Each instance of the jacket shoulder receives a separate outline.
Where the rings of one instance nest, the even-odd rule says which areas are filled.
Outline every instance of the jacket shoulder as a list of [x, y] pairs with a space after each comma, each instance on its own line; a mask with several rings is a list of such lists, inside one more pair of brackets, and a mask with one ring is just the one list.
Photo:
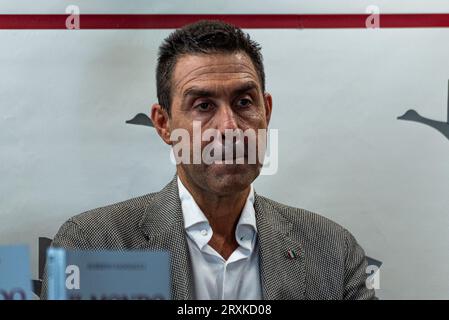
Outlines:
[[139, 211], [145, 208], [154, 196], [156, 193], [148, 194], [133, 198], [127, 200], [104, 206], [89, 210], [74, 216], [71, 218], [69, 220], [77, 224], [82, 225], [89, 225], [93, 221], [101, 223], [106, 222], [111, 222], [111, 220], [119, 220], [123, 223], [122, 219], [125, 215], [132, 220], [132, 216], [128, 216], [135, 211]]
[[293, 207], [262, 197], [260, 199], [266, 209], [266, 214], [271, 216], [273, 225], [290, 225], [288, 237], [295, 239], [301, 244], [306, 262], [306, 271], [308, 275], [307, 296], [311, 299], [375, 299], [375, 290], [369, 290], [366, 285], [367, 273], [366, 274], [367, 263], [364, 251], [350, 232], [339, 224], [323, 216], [304, 209]]
[[300, 234], [301, 238], [311, 240], [320, 240], [332, 238], [334, 240], [345, 241], [346, 237], [351, 237], [351, 235], [347, 229], [334, 221], [319, 214], [308, 210], [287, 205], [267, 198], [262, 196], [258, 196], [261, 202], [266, 206], [270, 208], [272, 212], [276, 212], [284, 219], [291, 223], [293, 230]]
[[79, 238], [90, 247], [98, 249], [129, 247], [134, 243], [134, 238], [139, 235], [138, 228], [144, 214], [146, 206], [149, 204], [156, 193], [148, 194], [105, 206], [93, 209], [74, 216], [65, 222], [59, 230], [54, 240], [56, 241], [61, 238], [75, 237]]

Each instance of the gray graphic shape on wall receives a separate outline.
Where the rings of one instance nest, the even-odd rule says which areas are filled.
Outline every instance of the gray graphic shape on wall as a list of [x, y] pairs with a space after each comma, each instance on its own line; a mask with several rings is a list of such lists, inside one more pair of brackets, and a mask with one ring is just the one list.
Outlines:
[[129, 120], [126, 121], [126, 123], [130, 124], [147, 126], [151, 127], [155, 127], [154, 126], [150, 118], [146, 115], [142, 113], [138, 113], [133, 119]]
[[397, 119], [411, 121], [421, 123], [429, 126], [437, 130], [441, 133], [448, 139], [449, 139], [449, 80], [448, 83], [448, 103], [447, 107], [448, 109], [447, 118], [448, 116], [447, 122], [439, 121], [423, 117], [416, 111], [412, 109], [409, 109], [404, 115], [397, 117]]

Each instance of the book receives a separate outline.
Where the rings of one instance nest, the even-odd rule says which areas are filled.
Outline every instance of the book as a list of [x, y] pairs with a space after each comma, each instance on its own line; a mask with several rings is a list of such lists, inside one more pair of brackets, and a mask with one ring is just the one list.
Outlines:
[[23, 245], [15, 245], [11, 246], [0, 246], [0, 300], [29, 300], [33, 299], [33, 296], [31, 288], [31, 276], [29, 254], [29, 250], [27, 246]]
[[164, 300], [170, 299], [170, 272], [169, 253], [161, 251], [91, 251], [71, 250], [50, 247], [47, 252], [47, 281], [48, 287], [47, 296], [48, 300], [153, 300], [157, 299]]

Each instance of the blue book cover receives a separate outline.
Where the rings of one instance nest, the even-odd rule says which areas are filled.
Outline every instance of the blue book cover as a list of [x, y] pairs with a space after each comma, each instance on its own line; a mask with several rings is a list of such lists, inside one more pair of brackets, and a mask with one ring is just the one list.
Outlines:
[[47, 278], [48, 288], [47, 297], [51, 300], [139, 300], [170, 299], [170, 272], [169, 253], [160, 251], [90, 251], [68, 250], [60, 248], [49, 248], [47, 254]]
[[31, 278], [29, 254], [28, 247], [23, 245], [15, 245], [13, 246], [0, 246], [0, 300], [28, 300], [33, 299], [33, 296], [31, 288]]

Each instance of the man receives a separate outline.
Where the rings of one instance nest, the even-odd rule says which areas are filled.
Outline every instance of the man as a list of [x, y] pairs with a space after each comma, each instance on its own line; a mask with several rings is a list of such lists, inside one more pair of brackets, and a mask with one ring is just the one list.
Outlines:
[[[228, 131], [250, 131], [259, 132], [267, 129], [272, 111], [272, 96], [265, 91], [265, 78], [260, 47], [238, 28], [218, 21], [200, 21], [173, 32], [160, 47], [157, 71], [157, 85], [158, 103], [152, 106], [151, 118], [155, 128], [164, 142], [181, 152], [175, 152], [177, 163], [177, 176], [161, 191], [90, 211], [71, 218], [60, 229], [53, 242], [53, 246], [80, 249], [127, 249], [166, 250], [171, 253], [172, 299], [373, 299], [374, 291], [366, 288], [366, 260], [363, 251], [349, 232], [332, 221], [313, 213], [281, 204], [256, 194], [252, 185], [260, 172], [264, 152], [258, 154], [257, 161], [248, 161], [256, 150], [248, 145], [256, 142], [258, 152], [264, 149], [263, 136], [235, 136], [229, 145]], [[208, 154], [213, 161], [195, 161], [195, 148], [177, 148], [194, 146], [195, 127], [202, 133], [212, 130], [211, 139], [200, 140], [200, 155]], [[173, 138], [175, 130], [183, 130], [190, 139], [182, 141]], [[213, 142], [213, 152], [204, 152], [208, 144]], [[237, 145], [243, 146], [243, 152], [238, 157]], [[230, 162], [228, 156], [232, 150]]]

